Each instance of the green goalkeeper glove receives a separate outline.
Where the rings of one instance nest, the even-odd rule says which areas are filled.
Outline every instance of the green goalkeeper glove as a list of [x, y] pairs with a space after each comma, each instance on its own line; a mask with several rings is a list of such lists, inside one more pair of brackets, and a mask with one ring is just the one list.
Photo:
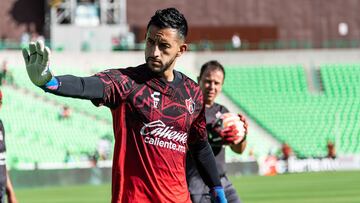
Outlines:
[[47, 89], [57, 89], [58, 85], [58, 80], [54, 77], [49, 68], [49, 61], [50, 53], [51, 53], [49, 48], [44, 46], [44, 42], [42, 41], [37, 41], [36, 43], [32, 41], [29, 45], [29, 52], [25, 47], [22, 51], [25, 62], [28, 75], [31, 81], [36, 85], [40, 87], [43, 87]]

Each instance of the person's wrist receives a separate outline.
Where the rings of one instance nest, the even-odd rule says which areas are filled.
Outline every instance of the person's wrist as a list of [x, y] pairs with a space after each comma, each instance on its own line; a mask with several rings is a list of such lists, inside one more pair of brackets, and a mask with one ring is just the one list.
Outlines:
[[212, 198], [213, 201], [217, 203], [227, 203], [227, 200], [225, 195], [224, 188], [221, 186], [216, 186], [210, 189], [210, 194]]
[[43, 87], [46, 89], [51, 90], [57, 90], [59, 86], [59, 82], [57, 78], [53, 76], [52, 77]]
[[242, 144], [245, 140], [246, 142], [247, 137], [246, 133], [243, 138], [239, 143], [240, 144]]

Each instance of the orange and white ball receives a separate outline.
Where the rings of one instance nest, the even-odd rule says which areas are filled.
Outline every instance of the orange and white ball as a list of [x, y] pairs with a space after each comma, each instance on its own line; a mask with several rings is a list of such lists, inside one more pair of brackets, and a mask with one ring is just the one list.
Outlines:
[[234, 113], [225, 113], [221, 115], [222, 123], [222, 128], [226, 128], [235, 125], [238, 132], [237, 136], [241, 137], [241, 138], [245, 136], [247, 129], [245, 128], [245, 124], [240, 118], [238, 114]]

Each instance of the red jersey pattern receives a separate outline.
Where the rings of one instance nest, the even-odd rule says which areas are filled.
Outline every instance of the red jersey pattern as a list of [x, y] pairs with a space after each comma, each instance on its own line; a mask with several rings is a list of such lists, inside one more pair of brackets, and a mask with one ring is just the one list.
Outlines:
[[170, 202], [183, 203], [191, 202], [187, 186], [185, 172], [185, 160], [188, 143], [207, 139], [205, 117], [201, 91], [197, 84], [186, 76], [179, 73], [182, 80], [176, 84], [166, 82], [153, 73], [144, 65], [125, 69], [112, 69], [96, 74], [104, 82], [104, 96], [101, 100], [93, 101], [96, 105], [104, 105], [110, 107], [113, 118], [113, 127], [115, 138], [115, 144], [112, 175], [112, 203], [137, 202]]

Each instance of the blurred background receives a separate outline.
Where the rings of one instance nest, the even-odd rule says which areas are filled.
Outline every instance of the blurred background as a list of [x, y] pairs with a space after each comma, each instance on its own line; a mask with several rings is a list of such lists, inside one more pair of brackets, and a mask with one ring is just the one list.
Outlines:
[[[244, 202], [360, 202], [360, 70], [360, 0], [195, 0], [130, 0], [0, 0], [0, 76], [3, 104], [0, 115], [6, 129], [7, 165], [20, 202], [109, 202], [112, 156], [114, 141], [110, 111], [104, 107], [96, 108], [89, 102], [58, 97], [45, 93], [31, 83], [27, 76], [20, 50], [31, 42], [42, 38], [52, 50], [51, 68], [56, 75], [69, 74], [88, 76], [105, 69], [134, 66], [144, 62], [144, 38], [148, 21], [157, 9], [176, 6], [186, 17], [189, 24], [188, 42], [191, 50], [180, 58], [176, 68], [194, 79], [198, 76], [201, 65], [209, 60], [217, 60], [225, 66], [226, 76], [223, 93], [217, 101], [235, 112], [242, 112], [250, 122], [247, 150], [239, 156], [228, 149], [226, 156], [228, 171]], [[50, 196], [56, 193], [69, 195]]]

